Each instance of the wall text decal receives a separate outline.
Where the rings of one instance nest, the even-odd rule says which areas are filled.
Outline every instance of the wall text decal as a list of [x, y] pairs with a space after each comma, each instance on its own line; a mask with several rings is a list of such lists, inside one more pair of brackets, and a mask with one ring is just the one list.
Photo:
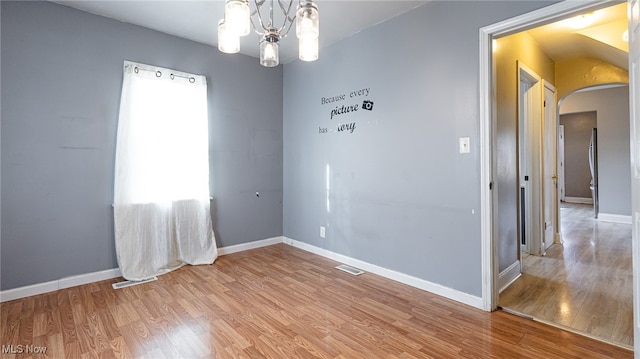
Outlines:
[[[368, 97], [371, 90], [370, 88], [362, 88], [350, 92], [327, 97], [321, 97], [320, 101], [322, 105], [326, 105], [331, 104], [333, 108], [329, 112], [329, 120], [347, 117], [361, 110], [373, 111], [374, 102], [369, 99], [365, 99], [361, 103], [359, 97]], [[340, 122], [335, 125], [335, 132], [353, 133], [356, 128], [356, 121], [350, 122]], [[319, 126], [319, 133], [322, 134], [334, 132], [333, 128]], [[352, 102], [349, 104], [336, 104], [336, 103], [350, 100], [357, 100], [357, 102]]]

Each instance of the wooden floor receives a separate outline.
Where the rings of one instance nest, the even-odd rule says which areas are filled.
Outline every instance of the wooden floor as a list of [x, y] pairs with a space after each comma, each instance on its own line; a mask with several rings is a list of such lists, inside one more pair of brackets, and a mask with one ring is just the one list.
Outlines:
[[544, 257], [528, 256], [523, 259], [523, 275], [500, 295], [499, 302], [501, 306], [550, 322], [571, 328], [619, 345], [633, 347], [633, 321], [631, 225], [602, 222], [593, 219], [592, 205], [563, 204], [561, 210], [561, 228], [563, 236], [563, 244], [555, 244], [550, 247]]
[[[162, 276], [156, 281], [117, 290], [110, 288], [116, 279], [80, 286], [1, 304], [1, 345], [46, 347], [46, 356], [33, 354], [32, 358], [179, 358], [368, 358], [621, 358], [632, 358], [631, 352], [549, 326], [502, 312], [489, 313], [367, 273], [356, 277], [333, 268], [337, 263], [283, 244], [222, 256], [212, 266], [187, 266]], [[4, 354], [3, 358], [26, 358], [30, 356]]]

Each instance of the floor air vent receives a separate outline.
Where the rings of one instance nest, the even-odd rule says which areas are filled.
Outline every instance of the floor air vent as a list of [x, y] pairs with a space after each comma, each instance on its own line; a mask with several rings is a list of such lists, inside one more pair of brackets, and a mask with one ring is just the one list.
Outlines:
[[119, 289], [136, 285], [141, 284], [148, 282], [154, 281], [158, 280], [156, 276], [148, 278], [138, 281], [125, 281], [112, 284], [112, 288], [115, 289]]
[[356, 276], [365, 273], [365, 272], [359, 269], [343, 264], [336, 267], [335, 268]]

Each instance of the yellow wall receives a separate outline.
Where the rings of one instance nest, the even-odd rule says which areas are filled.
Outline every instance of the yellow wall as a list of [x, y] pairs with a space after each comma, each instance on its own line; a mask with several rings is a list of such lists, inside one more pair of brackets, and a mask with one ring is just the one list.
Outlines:
[[[521, 61], [545, 80], [555, 85], [555, 73], [554, 62], [543, 51], [538, 44], [528, 33], [524, 32], [497, 39], [497, 48], [494, 52], [494, 56], [497, 66], [498, 86], [505, 85], [505, 89], [517, 87], [516, 80], [517, 68], [516, 61]], [[515, 100], [516, 94], [514, 89], [513, 97]]]
[[532, 37], [526, 33], [519, 33], [496, 40], [497, 47], [494, 51], [494, 60], [496, 64], [496, 87], [498, 136], [509, 136], [514, 157], [516, 153], [515, 143], [517, 136], [517, 116], [518, 70], [517, 63], [519, 61], [535, 72], [545, 80], [555, 86], [555, 63], [543, 51]]
[[628, 84], [628, 72], [615, 66], [603, 61], [591, 58], [578, 57], [569, 59], [557, 61], [555, 65], [557, 97], [559, 100], [576, 90], [587, 87], [598, 85], [616, 83], [624, 83]]
[[497, 204], [497, 230], [499, 258], [499, 268], [501, 272], [518, 260], [518, 218], [517, 214], [519, 190], [517, 164], [518, 149], [517, 144], [518, 133], [517, 128], [518, 115], [517, 110], [517, 91], [519, 84], [517, 78], [518, 68], [516, 62], [520, 61], [529, 68], [534, 71], [545, 80], [555, 85], [555, 75], [554, 62], [545, 54], [534, 39], [528, 33], [519, 33], [496, 40], [497, 47], [494, 51], [494, 59], [496, 66], [496, 91], [497, 105], [496, 109], [497, 121], [496, 137], [496, 187], [498, 195]]

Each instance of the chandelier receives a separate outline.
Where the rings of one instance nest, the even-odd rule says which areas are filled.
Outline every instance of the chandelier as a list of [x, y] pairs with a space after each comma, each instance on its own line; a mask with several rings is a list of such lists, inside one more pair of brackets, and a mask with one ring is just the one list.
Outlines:
[[[220, 20], [218, 26], [218, 49], [225, 53], [238, 53], [240, 49], [240, 37], [248, 35], [252, 27], [261, 38], [260, 43], [260, 64], [266, 67], [273, 67], [279, 65], [279, 41], [287, 36], [294, 22], [296, 23], [296, 33], [299, 43], [299, 59], [306, 61], [315, 61], [318, 57], [319, 17], [317, 5], [311, 0], [298, 0], [298, 4], [292, 17], [293, 0], [253, 0], [253, 9], [250, 9], [250, 0], [226, 0], [224, 19]], [[276, 24], [274, 20], [274, 11], [280, 11], [283, 17], [282, 23]], [[276, 2], [279, 10], [273, 7]], [[268, 3], [268, 9], [263, 8]]]

